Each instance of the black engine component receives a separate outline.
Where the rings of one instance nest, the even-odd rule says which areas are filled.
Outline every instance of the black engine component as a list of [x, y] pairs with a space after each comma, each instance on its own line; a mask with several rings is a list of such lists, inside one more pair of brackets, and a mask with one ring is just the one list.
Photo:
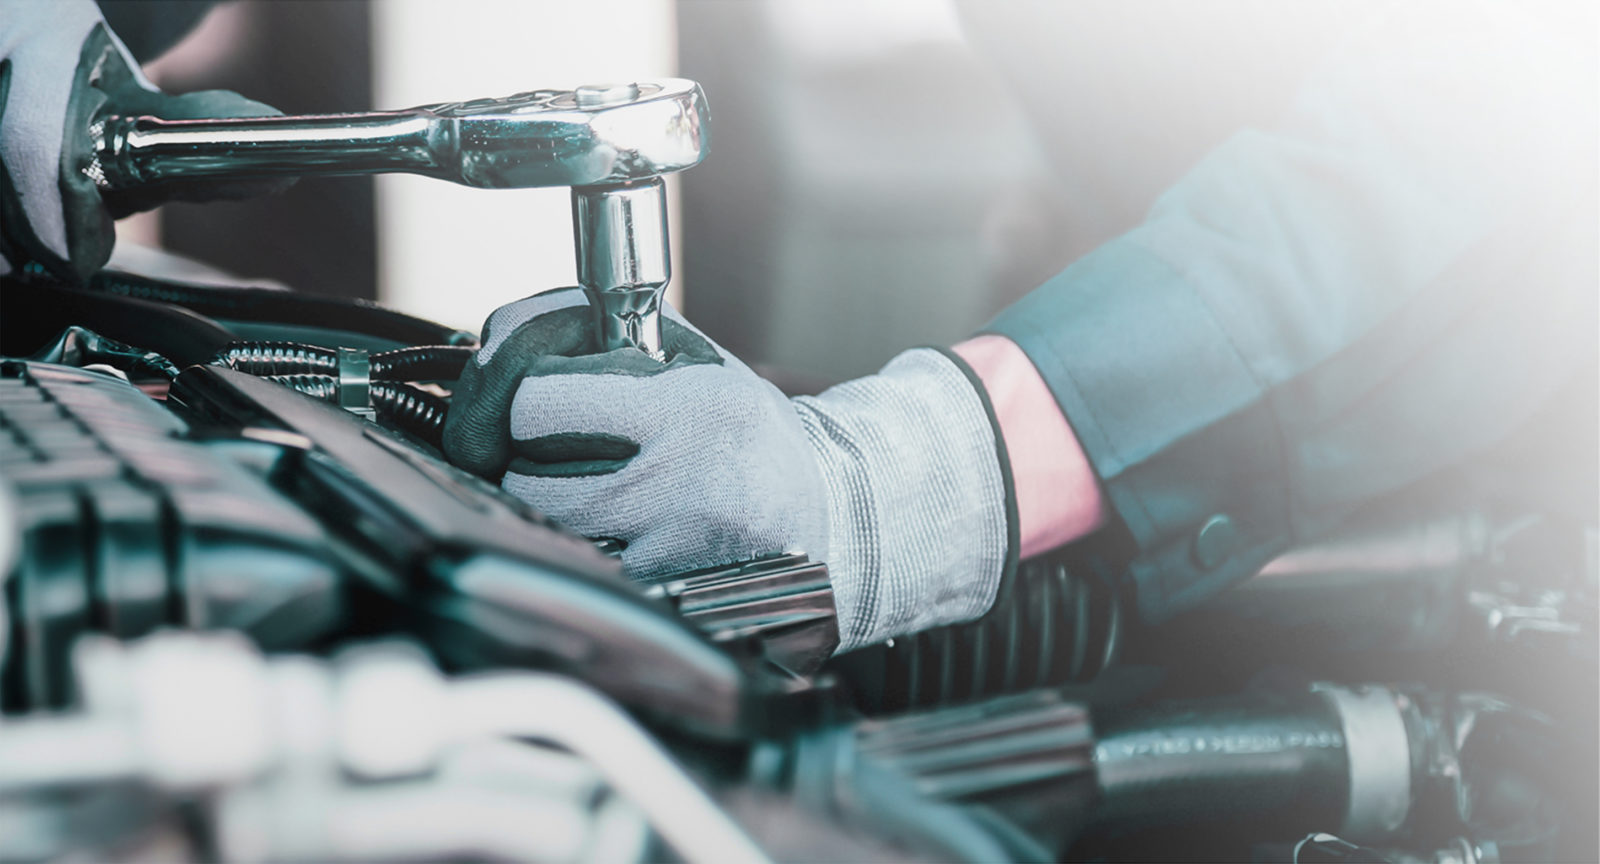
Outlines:
[[[217, 364], [251, 374], [263, 376], [314, 375], [337, 376], [339, 371], [338, 351], [332, 349], [292, 342], [243, 341], [231, 344], [212, 361]], [[378, 381], [456, 380], [476, 349], [467, 346], [427, 345], [372, 354], [369, 358], [371, 380]]]
[[61, 706], [70, 698], [66, 664], [71, 643], [89, 629], [131, 639], [163, 625], [238, 629], [272, 649], [305, 646], [343, 624], [344, 593], [323, 527], [264, 481], [204, 443], [185, 439], [186, 425], [125, 382], [105, 374], [40, 363], [0, 362], [0, 464], [23, 522], [21, 554], [5, 585], [8, 626], [1, 696], [5, 710]]
[[[7, 567], [0, 627], [0, 710], [60, 707], [72, 699], [68, 648], [84, 632], [133, 638], [165, 625], [241, 630], [265, 647], [317, 651], [349, 636], [400, 631], [416, 636], [452, 671], [531, 666], [577, 676], [650, 721], [679, 755], [730, 781], [741, 779], [910, 850], [957, 860], [1148, 859], [1462, 861], [1563, 860], [1593, 854], [1592, 817], [1600, 791], [1570, 765], [1595, 763], [1595, 534], [1533, 517], [1492, 520], [1466, 502], [1445, 516], [1400, 508], [1363, 514], [1341, 535], [1283, 557], [1241, 588], [1154, 631], [1126, 619], [1110, 559], [1085, 551], [1023, 564], [985, 617], [826, 659], [838, 642], [827, 566], [793, 554], [631, 585], [596, 543], [562, 532], [514, 497], [447, 464], [417, 441], [437, 444], [449, 403], [441, 388], [471, 359], [471, 336], [374, 307], [257, 289], [214, 289], [104, 274], [93, 291], [6, 278], [0, 349], [36, 357], [0, 362], [0, 515], [14, 510], [22, 539]], [[341, 351], [364, 357], [373, 424], [339, 407]], [[1260, 687], [1272, 680], [1378, 681], [1378, 686]], [[134, 379], [76, 367], [104, 363]]]
[[582, 538], [561, 531], [517, 499], [344, 411], [263, 379], [219, 367], [193, 367], [180, 374], [168, 397], [190, 421], [230, 429], [266, 429], [302, 437], [307, 443], [292, 468], [274, 474], [285, 491], [332, 530], [353, 571], [404, 610], [410, 625], [442, 659], [458, 668], [525, 666], [574, 670], [616, 700], [708, 733], [729, 733], [747, 719], [745, 673], [735, 661], [660, 603], [649, 601], [621, 576], [619, 565]]
[[[1248, 822], [1258, 831], [1270, 825], [1278, 836], [1298, 836], [1344, 822], [1351, 797], [1350, 749], [1338, 704], [1316, 692], [1293, 692], [1162, 704], [1096, 713], [1096, 762], [1100, 800], [1095, 817], [1097, 829], [1118, 832], [1140, 832], [1159, 827]], [[1387, 709], [1401, 732], [1395, 750], [1384, 755], [1403, 764], [1397, 774], [1405, 785], [1411, 759], [1397, 707]]]
[[140, 298], [72, 288], [56, 283], [0, 277], [0, 295], [4, 296], [5, 314], [0, 316], [0, 355], [18, 357], [33, 355], [57, 339], [62, 332], [73, 326], [83, 327], [104, 337], [154, 352], [179, 366], [205, 363], [240, 337], [218, 322], [180, 306]]
[[[446, 399], [403, 382], [374, 381], [369, 384], [368, 394], [376, 415], [394, 427], [400, 429], [437, 448], [442, 446], [443, 429], [450, 405]], [[261, 377], [322, 401], [336, 401], [340, 393], [340, 379], [330, 375], [306, 374], [270, 374]]]
[[[99, 294], [181, 306], [203, 316], [224, 321], [282, 324], [301, 328], [312, 321], [322, 328], [349, 332], [406, 345], [436, 345], [469, 346], [477, 342], [473, 335], [363, 301], [263, 288], [245, 288], [192, 284], [142, 277], [114, 271], [103, 271], [95, 276], [90, 287]], [[204, 362], [204, 358], [188, 362]]]
[[1091, 558], [1042, 558], [1021, 564], [1012, 583], [987, 614], [973, 622], [933, 629], [859, 650], [837, 658], [831, 668], [847, 683], [858, 708], [869, 714], [972, 701], [983, 697], [1087, 681], [1096, 677], [1114, 661], [1123, 632], [1120, 603], [1108, 577]]

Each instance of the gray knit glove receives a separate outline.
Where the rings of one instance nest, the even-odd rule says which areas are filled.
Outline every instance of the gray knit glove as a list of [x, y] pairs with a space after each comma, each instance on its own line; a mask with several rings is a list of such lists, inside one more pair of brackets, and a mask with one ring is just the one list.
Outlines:
[[281, 190], [293, 181], [279, 179], [231, 183], [172, 183], [156, 188], [102, 194], [85, 172], [91, 161], [89, 128], [96, 118], [108, 113], [148, 114], [170, 119], [278, 114], [277, 110], [226, 91], [203, 91], [175, 96], [157, 91], [142, 75], [137, 64], [104, 23], [93, 0], [0, 0], [0, 275], [34, 262], [61, 280], [82, 281], [107, 261], [114, 242], [113, 219], [170, 200], [206, 200], [243, 197]]
[[919, 349], [901, 354], [878, 374], [842, 384], [816, 397], [788, 398], [669, 309], [663, 323], [664, 365], [631, 348], [596, 355], [593, 314], [582, 291], [564, 288], [497, 309], [485, 326], [482, 348], [459, 382], [445, 430], [445, 451], [454, 462], [489, 478], [503, 477], [504, 488], [581, 534], [624, 540], [623, 565], [634, 578], [650, 578], [782, 552], [802, 552], [828, 563], [838, 611], [842, 651], [928, 627], [976, 618], [991, 606], [1008, 560], [1008, 484], [987, 402], [962, 365], [939, 350]]

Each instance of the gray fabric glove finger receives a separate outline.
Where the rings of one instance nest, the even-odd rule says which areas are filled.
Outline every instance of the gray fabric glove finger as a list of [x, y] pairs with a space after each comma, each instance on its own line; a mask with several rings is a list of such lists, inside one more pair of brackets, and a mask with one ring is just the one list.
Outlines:
[[505, 305], [495, 310], [486, 321], [480, 337], [480, 347], [475, 357], [476, 366], [484, 366], [491, 362], [496, 352], [520, 326], [538, 317], [567, 308], [579, 307], [588, 308], [589, 302], [582, 288], [574, 287], [565, 287], [539, 293]]
[[486, 478], [499, 479], [514, 455], [505, 419], [518, 386], [529, 375], [579, 374], [593, 371], [626, 372], [644, 376], [689, 364], [726, 362], [712, 344], [669, 309], [663, 324], [663, 344], [670, 362], [661, 365], [637, 351], [625, 350], [598, 355], [592, 309], [581, 289], [574, 288], [543, 293], [503, 307], [492, 314], [483, 332], [482, 346], [457, 383], [443, 434], [444, 451], [457, 464]]
[[[740, 365], [691, 363], [647, 375], [620, 373], [535, 375], [522, 380], [508, 418], [518, 453], [548, 442], [585, 441], [576, 448], [590, 466], [597, 441], [634, 443], [638, 452], [603, 469], [578, 473], [551, 467], [550, 459], [514, 459], [504, 481], [506, 488], [578, 532], [624, 540], [623, 563], [635, 578], [653, 577], [780, 552], [804, 552], [820, 559], [828, 553], [825, 492], [803, 428], [789, 401], [776, 388]], [[772, 502], [773, 506], [751, 507], [751, 498]]]

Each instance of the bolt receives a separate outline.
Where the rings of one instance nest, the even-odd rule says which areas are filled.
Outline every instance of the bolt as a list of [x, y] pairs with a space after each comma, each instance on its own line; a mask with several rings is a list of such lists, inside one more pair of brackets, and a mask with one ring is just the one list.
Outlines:
[[640, 97], [640, 87], [635, 83], [620, 84], [582, 85], [573, 92], [577, 106], [584, 108], [604, 108], [628, 103]]

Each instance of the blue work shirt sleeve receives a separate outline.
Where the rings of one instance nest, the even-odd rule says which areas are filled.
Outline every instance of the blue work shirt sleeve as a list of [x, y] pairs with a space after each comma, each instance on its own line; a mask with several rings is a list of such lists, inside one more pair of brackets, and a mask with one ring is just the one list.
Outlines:
[[1512, 10], [1466, 4], [1449, 18], [1380, 20], [1314, 71], [1281, 121], [1270, 129], [1244, 129], [1220, 146], [1159, 200], [1142, 225], [1083, 258], [1001, 314], [986, 330], [1014, 340], [1033, 360], [1075, 429], [1115, 511], [1138, 547], [1131, 569], [1142, 616], [1159, 621], [1255, 571], [1294, 542], [1323, 533], [1362, 504], [1481, 454], [1514, 431], [1595, 358], [1596, 278], [1594, 64]]

